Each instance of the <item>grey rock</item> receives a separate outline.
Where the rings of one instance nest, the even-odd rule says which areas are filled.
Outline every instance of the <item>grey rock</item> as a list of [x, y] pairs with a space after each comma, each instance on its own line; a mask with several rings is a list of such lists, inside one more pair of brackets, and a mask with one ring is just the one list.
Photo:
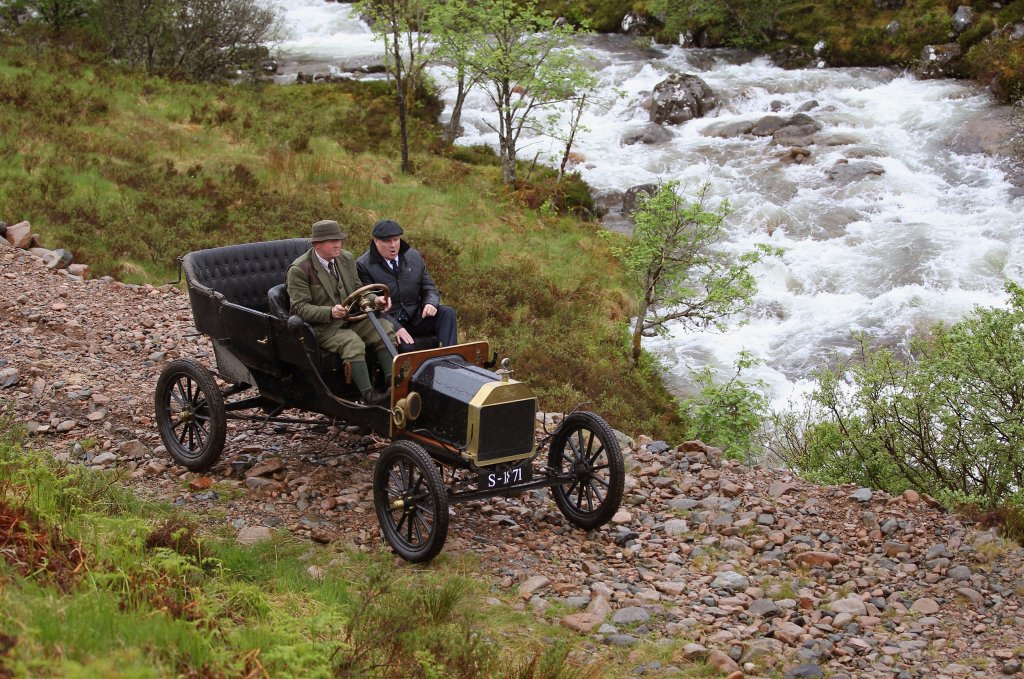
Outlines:
[[958, 43], [950, 43], [941, 45], [928, 45], [924, 47], [917, 68], [917, 75], [923, 79], [945, 78], [950, 76], [952, 67], [962, 56], [962, 49]]
[[645, 609], [638, 606], [631, 606], [616, 610], [612, 615], [612, 622], [617, 625], [636, 623], [646, 623], [650, 618], [650, 613]]
[[772, 618], [781, 614], [781, 611], [774, 601], [770, 599], [763, 598], [752, 601], [748, 607], [748, 612], [763, 618]]
[[952, 568], [947, 572], [947, 576], [953, 580], [962, 581], [969, 580], [972, 574], [971, 569], [963, 565], [959, 565]]
[[662, 125], [653, 123], [649, 123], [644, 126], [632, 129], [624, 133], [621, 140], [623, 145], [633, 145], [637, 144], [652, 145], [660, 144], [670, 141], [673, 137], [672, 133]]
[[627, 634], [613, 634], [604, 637], [604, 643], [619, 647], [629, 647], [634, 645], [639, 642], [637, 638]]
[[954, 32], [958, 34], [963, 32], [971, 27], [975, 23], [976, 15], [972, 7], [965, 5], [960, 5], [952, 18], [952, 27]]
[[692, 119], [702, 117], [719, 105], [716, 95], [704, 80], [693, 74], [674, 73], [654, 87], [650, 108], [650, 121], [659, 124], [680, 124]]
[[0, 388], [7, 388], [16, 385], [20, 380], [20, 373], [15, 367], [0, 369]]
[[730, 590], [734, 592], [746, 590], [750, 585], [748, 578], [734, 571], [725, 571], [719, 573], [710, 585], [714, 588]]
[[[857, 161], [851, 162], [845, 159], [836, 162], [827, 172], [828, 179], [841, 184], [847, 184], [859, 181], [872, 176], [879, 176], [885, 174], [884, 166], [872, 161]], [[871, 490], [866, 488], [856, 490], [850, 497], [861, 502], [871, 501]], [[865, 490], [867, 499], [861, 499], [857, 494], [865, 495]]]

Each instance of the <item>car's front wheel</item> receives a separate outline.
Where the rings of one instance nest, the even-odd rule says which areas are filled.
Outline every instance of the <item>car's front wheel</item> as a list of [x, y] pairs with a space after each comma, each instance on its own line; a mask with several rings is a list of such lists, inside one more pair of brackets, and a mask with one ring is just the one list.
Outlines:
[[421, 446], [411, 441], [401, 440], [393, 443], [383, 450], [374, 467], [373, 487], [375, 508], [383, 535], [393, 550], [404, 559], [415, 563], [429, 561], [441, 551], [446, 540], [448, 528], [448, 504], [446, 492], [438, 467]]
[[624, 463], [620, 445], [610, 426], [599, 415], [579, 410], [566, 417], [555, 432], [549, 446], [548, 465], [559, 475], [568, 478], [565, 482], [551, 487], [554, 500], [562, 513], [570, 522], [582, 528], [593, 529], [610, 521], [620, 506], [624, 490]]

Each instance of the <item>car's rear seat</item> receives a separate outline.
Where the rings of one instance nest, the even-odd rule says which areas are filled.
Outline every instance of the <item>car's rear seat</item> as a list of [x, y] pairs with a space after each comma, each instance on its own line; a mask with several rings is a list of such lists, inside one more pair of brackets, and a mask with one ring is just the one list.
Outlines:
[[284, 283], [286, 271], [291, 262], [310, 248], [310, 239], [297, 238], [291, 239], [226, 246], [192, 252], [185, 256], [182, 267], [190, 285], [206, 288], [220, 294], [229, 302], [265, 313], [274, 313], [269, 304], [268, 291], [273, 287]]

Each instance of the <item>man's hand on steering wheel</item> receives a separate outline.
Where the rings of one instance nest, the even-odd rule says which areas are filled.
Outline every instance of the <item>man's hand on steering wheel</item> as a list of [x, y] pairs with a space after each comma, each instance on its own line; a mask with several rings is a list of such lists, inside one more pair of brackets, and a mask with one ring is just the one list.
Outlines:
[[387, 309], [390, 305], [390, 290], [385, 284], [369, 284], [356, 289], [341, 302], [341, 306], [348, 307], [349, 314], [342, 319], [348, 322], [353, 322], [365, 319], [368, 311], [363, 311], [364, 305], [362, 301], [371, 294], [377, 295], [371, 306], [377, 309]]

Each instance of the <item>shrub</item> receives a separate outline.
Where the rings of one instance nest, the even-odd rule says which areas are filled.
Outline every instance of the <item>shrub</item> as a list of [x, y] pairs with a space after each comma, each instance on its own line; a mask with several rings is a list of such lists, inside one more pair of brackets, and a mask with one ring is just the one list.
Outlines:
[[1024, 288], [1008, 282], [1009, 308], [977, 308], [969, 318], [948, 327], [936, 326], [931, 337], [912, 343], [912, 362], [901, 362], [890, 350], [869, 347], [865, 336], [858, 337], [859, 349], [847, 362], [819, 373], [810, 416], [804, 422], [801, 442], [794, 446], [792, 436], [778, 448], [793, 455], [787, 461], [801, 469], [835, 480], [868, 484], [896, 494], [909, 487], [930, 491], [954, 506], [971, 502], [984, 509], [999, 507], [1024, 485]]
[[722, 448], [728, 458], [749, 460], [754, 436], [760, 428], [765, 417], [768, 405], [767, 397], [761, 392], [767, 385], [761, 380], [747, 382], [741, 379], [741, 373], [759, 362], [744, 350], [736, 361], [734, 374], [726, 382], [718, 382], [715, 371], [707, 367], [693, 374], [700, 390], [698, 395], [683, 400], [680, 407], [681, 415], [689, 418], [691, 423], [687, 435]]

